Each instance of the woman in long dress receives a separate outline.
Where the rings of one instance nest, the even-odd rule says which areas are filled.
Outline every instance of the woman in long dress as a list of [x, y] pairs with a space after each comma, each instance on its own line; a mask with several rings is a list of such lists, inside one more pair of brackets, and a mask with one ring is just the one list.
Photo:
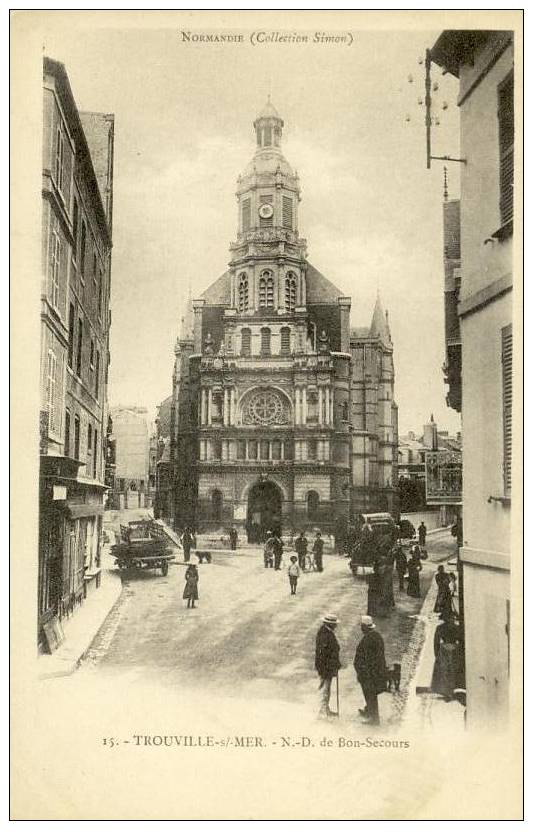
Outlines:
[[439, 613], [448, 612], [452, 610], [451, 601], [451, 594], [449, 585], [450, 581], [449, 575], [444, 570], [444, 565], [439, 565], [435, 578], [438, 588], [437, 596], [434, 607], [434, 612]]
[[183, 594], [183, 599], [187, 601], [187, 608], [195, 608], [195, 601], [199, 599], [198, 590], [198, 585], [199, 575], [197, 567], [194, 565], [189, 565], [186, 570], [185, 577], [186, 582]]
[[413, 597], [421, 598], [420, 587], [420, 576], [419, 574], [422, 569], [422, 564], [420, 558], [420, 550], [418, 546], [414, 546], [412, 553], [407, 565], [408, 577], [407, 594]]
[[436, 627], [434, 638], [434, 645], [435, 661], [432, 678], [431, 687], [432, 692], [443, 696], [447, 702], [454, 700], [454, 691], [458, 686], [460, 632], [452, 616], [448, 614], [444, 618], [443, 622]]

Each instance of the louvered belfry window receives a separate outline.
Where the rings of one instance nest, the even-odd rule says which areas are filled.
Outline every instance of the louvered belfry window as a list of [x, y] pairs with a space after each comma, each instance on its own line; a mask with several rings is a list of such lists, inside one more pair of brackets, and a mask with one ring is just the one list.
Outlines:
[[248, 231], [251, 227], [251, 198], [245, 198], [242, 203], [242, 228], [244, 232]]
[[246, 274], [243, 273], [239, 275], [238, 282], [238, 308], [240, 312], [245, 312], [248, 308], [248, 302], [249, 304], [248, 295], [248, 282]]
[[503, 475], [504, 495], [511, 495], [512, 438], [512, 325], [508, 325], [501, 330], [502, 340], [502, 378], [503, 400]]
[[292, 198], [283, 195], [282, 206], [282, 221], [283, 227], [287, 228], [292, 229], [293, 223], [293, 207]]
[[273, 308], [274, 304], [274, 280], [272, 272], [269, 270], [265, 270], [260, 274], [259, 289], [259, 308]]
[[289, 271], [286, 276], [285, 285], [285, 306], [288, 311], [293, 311], [296, 305], [297, 278], [295, 272]]
[[499, 133], [500, 165], [500, 209], [502, 226], [511, 221], [513, 217], [514, 156], [514, 78], [512, 72], [501, 84], [498, 89], [498, 111]]

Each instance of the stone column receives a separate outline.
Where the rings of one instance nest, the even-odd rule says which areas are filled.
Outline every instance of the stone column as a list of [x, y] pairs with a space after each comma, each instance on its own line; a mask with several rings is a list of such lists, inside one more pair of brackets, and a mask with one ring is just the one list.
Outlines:
[[329, 462], [330, 460], [330, 443], [329, 439], [328, 439], [324, 441], [324, 461]]
[[271, 461], [272, 461], [272, 441], [269, 441], [268, 448], [268, 460]]
[[207, 425], [210, 426], [212, 421], [212, 390], [210, 386], [207, 390]]
[[330, 412], [329, 421], [332, 426], [334, 423], [334, 390], [333, 386], [330, 386], [329, 392], [330, 396]]
[[281, 443], [281, 460], [284, 461], [285, 459], [285, 441], [282, 440]]
[[206, 403], [206, 393], [205, 388], [202, 388], [200, 394], [201, 400], [200, 417], [200, 421], [201, 425], [206, 425], [207, 408]]
[[319, 386], [318, 393], [318, 425], [323, 425], [323, 420], [324, 398], [324, 391], [323, 387]]
[[222, 440], [222, 447], [221, 456], [222, 460], [227, 461], [229, 458], [229, 442], [226, 440]]
[[302, 411], [301, 422], [304, 426], [307, 422], [307, 389], [305, 385], [302, 390]]
[[229, 426], [229, 390], [225, 386], [223, 394], [223, 426]]
[[297, 386], [295, 389], [295, 408], [294, 406], [295, 413], [294, 422], [295, 420], [295, 425], [299, 425], [300, 423], [301, 406], [300, 397], [300, 390]]

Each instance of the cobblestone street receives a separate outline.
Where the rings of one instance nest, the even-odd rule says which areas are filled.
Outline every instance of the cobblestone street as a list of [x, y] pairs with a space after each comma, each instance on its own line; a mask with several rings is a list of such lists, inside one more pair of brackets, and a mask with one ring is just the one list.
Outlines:
[[[215, 552], [213, 565], [200, 565], [199, 603], [194, 611], [186, 609], [183, 599], [184, 566], [172, 565], [168, 577], [148, 572], [123, 575], [123, 594], [96, 638], [74, 680], [105, 681], [106, 693], [126, 682], [131, 693], [135, 685], [150, 685], [171, 695], [192, 692], [212, 697], [237, 698], [255, 708], [264, 700], [272, 710], [272, 703], [295, 704], [295, 710], [310, 720], [317, 711], [317, 679], [314, 667], [314, 640], [323, 613], [333, 611], [339, 615], [338, 635], [344, 667], [340, 675], [342, 722], [362, 727], [356, 711], [363, 703], [352, 665], [356, 645], [360, 637], [359, 616], [366, 612], [367, 587], [364, 575], [354, 579], [344, 557], [326, 556], [324, 574], [310, 573], [301, 576], [296, 597], [290, 597], [286, 569], [277, 572], [263, 567], [260, 549], [246, 546], [233, 553], [226, 551]], [[385, 640], [387, 663], [402, 662], [404, 685], [410, 677], [417, 651], [411, 643], [420, 608], [435, 570], [435, 562], [453, 552], [453, 541], [444, 531], [431, 537], [429, 558], [421, 574], [422, 598], [414, 599], [395, 590], [396, 606], [390, 617], [375, 620]], [[391, 724], [400, 716], [404, 694], [381, 696], [382, 720]]]

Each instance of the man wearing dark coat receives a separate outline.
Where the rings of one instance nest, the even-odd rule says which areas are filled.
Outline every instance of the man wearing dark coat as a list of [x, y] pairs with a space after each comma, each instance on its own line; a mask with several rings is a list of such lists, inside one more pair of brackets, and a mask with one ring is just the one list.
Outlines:
[[230, 547], [232, 551], [236, 550], [238, 538], [238, 533], [235, 527], [233, 526], [232, 526], [229, 531]]
[[340, 667], [339, 654], [339, 644], [335, 635], [335, 630], [338, 620], [334, 614], [327, 614], [323, 619], [323, 623], [316, 635], [315, 666], [320, 678], [319, 689], [321, 693], [321, 700], [319, 716], [326, 717], [332, 715], [329, 705], [332, 679], [337, 675]]
[[354, 666], [366, 703], [365, 709], [359, 710], [364, 722], [373, 725], [379, 725], [378, 694], [386, 689], [386, 667], [383, 638], [376, 629], [375, 625], [371, 616], [361, 616], [361, 628], [363, 632], [363, 636], [357, 647], [354, 660]]
[[189, 526], [186, 526], [182, 536], [182, 541], [184, 556], [184, 560], [187, 564], [190, 559], [190, 555], [191, 549], [194, 545], [194, 536]]
[[321, 533], [317, 532], [315, 540], [313, 546], [313, 553], [315, 564], [317, 571], [322, 572], [323, 570], [323, 554], [324, 542], [321, 537]]
[[399, 591], [404, 591], [404, 580], [407, 569], [407, 559], [401, 546], [396, 546], [393, 550], [393, 556], [395, 561], [396, 571], [398, 576], [399, 586]]
[[427, 529], [423, 521], [422, 521], [418, 529], [419, 539], [419, 543], [420, 547], [424, 547], [426, 545], [426, 541]]
[[274, 569], [279, 571], [281, 564], [282, 556], [283, 552], [284, 544], [280, 537], [277, 535], [275, 535], [273, 543], [274, 559]]
[[302, 570], [305, 568], [305, 558], [307, 553], [308, 547], [308, 541], [303, 530], [298, 537], [295, 542], [295, 549], [298, 557], [298, 561], [299, 565]]

